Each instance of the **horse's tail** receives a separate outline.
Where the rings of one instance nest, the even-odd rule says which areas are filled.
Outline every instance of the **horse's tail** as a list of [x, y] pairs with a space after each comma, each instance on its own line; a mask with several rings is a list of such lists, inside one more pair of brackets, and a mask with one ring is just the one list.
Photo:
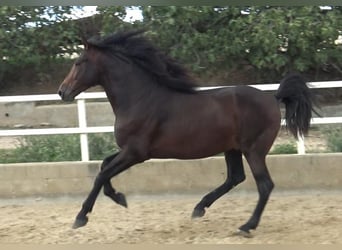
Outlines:
[[277, 99], [285, 104], [285, 119], [287, 128], [293, 135], [297, 140], [298, 135], [302, 136], [308, 133], [310, 127], [310, 123], [312, 116], [312, 111], [316, 112], [313, 108], [313, 97], [310, 90], [307, 85], [305, 80], [298, 74], [290, 74], [282, 80], [275, 96]]

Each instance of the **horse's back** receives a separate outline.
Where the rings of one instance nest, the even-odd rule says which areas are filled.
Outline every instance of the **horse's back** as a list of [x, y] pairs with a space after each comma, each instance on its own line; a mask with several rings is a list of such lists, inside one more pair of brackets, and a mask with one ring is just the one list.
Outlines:
[[[241, 119], [255, 119], [264, 118], [274, 120], [278, 122], [280, 118], [280, 112], [278, 103], [274, 95], [249, 86], [238, 86], [236, 87], [230, 87], [215, 89], [208, 92], [210, 93], [223, 104], [227, 106], [227, 111], [232, 111], [233, 109], [241, 115]], [[232, 99], [235, 106], [236, 107], [232, 107]]]
[[278, 103], [276, 99], [273, 94], [248, 86], [239, 86], [235, 88], [235, 94], [237, 101], [238, 106], [242, 109], [247, 109], [247, 111], [259, 112], [255, 115], [268, 116], [274, 117], [275, 116], [280, 118], [280, 113]]
[[239, 86], [235, 87], [228, 87], [210, 90], [208, 91], [203, 91], [202, 94], [213, 96], [216, 101], [222, 105], [223, 109], [224, 115], [234, 119], [237, 124], [235, 124], [236, 129], [243, 132], [245, 131], [256, 131], [258, 132], [265, 129], [273, 129], [278, 131], [280, 126], [280, 111], [278, 102], [272, 93], [270, 93], [248, 86]]

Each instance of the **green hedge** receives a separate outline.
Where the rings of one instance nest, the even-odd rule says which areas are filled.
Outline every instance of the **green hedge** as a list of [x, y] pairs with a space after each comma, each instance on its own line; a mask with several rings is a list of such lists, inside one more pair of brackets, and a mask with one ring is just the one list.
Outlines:
[[[36, 162], [45, 162], [68, 161], [77, 161], [81, 160], [80, 140], [78, 135], [51, 135], [47, 136], [28, 136], [21, 139], [18, 148], [12, 149], [0, 150], [0, 163]], [[88, 138], [89, 142], [89, 152], [91, 160], [101, 160], [117, 150], [113, 134], [105, 133], [107, 134], [90, 134]]]
[[275, 145], [273, 149], [271, 150], [270, 154], [295, 154], [297, 153], [297, 149], [296, 145], [295, 145], [291, 143], [287, 143], [283, 144]]
[[327, 137], [327, 142], [328, 148], [330, 152], [342, 152], [342, 128], [338, 128], [340, 129], [336, 129], [329, 133]]

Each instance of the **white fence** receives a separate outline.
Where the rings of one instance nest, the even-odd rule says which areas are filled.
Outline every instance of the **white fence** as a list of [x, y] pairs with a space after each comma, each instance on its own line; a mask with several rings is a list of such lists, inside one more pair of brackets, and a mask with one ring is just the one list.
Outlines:
[[[87, 125], [85, 100], [90, 99], [105, 99], [107, 98], [104, 92], [91, 92], [89, 93], [82, 93], [76, 97], [78, 113], [78, 127], [64, 128], [55, 128], [33, 129], [22, 129], [0, 130], [0, 136], [15, 136], [38, 135], [74, 134], [80, 134], [81, 150], [81, 157], [82, 161], [89, 161], [88, 139], [87, 134], [92, 133], [114, 132], [114, 126], [104, 126], [88, 127]], [[48, 101], [53, 101], [60, 100], [60, 97], [56, 94], [49, 94], [45, 95], [33, 95], [11, 96], [6, 96], [0, 97], [0, 103], [19, 102]], [[308, 84], [311, 88], [342, 88], [342, 81], [329, 81], [327, 82], [312, 82]], [[342, 117], [325, 117], [321, 118], [313, 118], [310, 124], [329, 124], [342, 123]], [[258, 85], [249, 85], [251, 86], [266, 91], [279, 89], [279, 84], [262, 84]], [[305, 154], [304, 138], [300, 138], [297, 144], [298, 152], [300, 154]], [[215, 88], [221, 88], [219, 87], [203, 87], [198, 89], [201, 90]], [[284, 126], [284, 121], [281, 122]]]

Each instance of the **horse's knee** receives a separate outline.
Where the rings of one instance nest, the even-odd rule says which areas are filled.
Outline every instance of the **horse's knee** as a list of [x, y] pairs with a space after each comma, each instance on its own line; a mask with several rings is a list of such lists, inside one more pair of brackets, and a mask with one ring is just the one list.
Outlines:
[[234, 177], [232, 181], [233, 182], [233, 186], [236, 186], [244, 181], [245, 181], [246, 177], [245, 174], [240, 174], [242, 175], [234, 176]]
[[243, 174], [239, 176], [239, 179], [238, 177], [236, 181], [238, 182], [236, 183], [243, 183], [241, 182], [245, 181], [246, 177], [245, 174]]
[[101, 171], [115, 158], [118, 154], [118, 152], [105, 158], [102, 162], [100, 169]]
[[109, 179], [106, 175], [101, 172], [96, 176], [95, 181], [95, 185], [99, 185], [104, 186], [106, 182], [110, 181], [109, 180]]
[[110, 182], [106, 183], [104, 185], [103, 191], [104, 195], [111, 197], [114, 195], [115, 195], [115, 190], [112, 186]]
[[111, 157], [106, 157], [108, 158], [104, 159], [100, 167], [101, 172], [108, 164], [109, 164], [111, 159], [109, 158]]

